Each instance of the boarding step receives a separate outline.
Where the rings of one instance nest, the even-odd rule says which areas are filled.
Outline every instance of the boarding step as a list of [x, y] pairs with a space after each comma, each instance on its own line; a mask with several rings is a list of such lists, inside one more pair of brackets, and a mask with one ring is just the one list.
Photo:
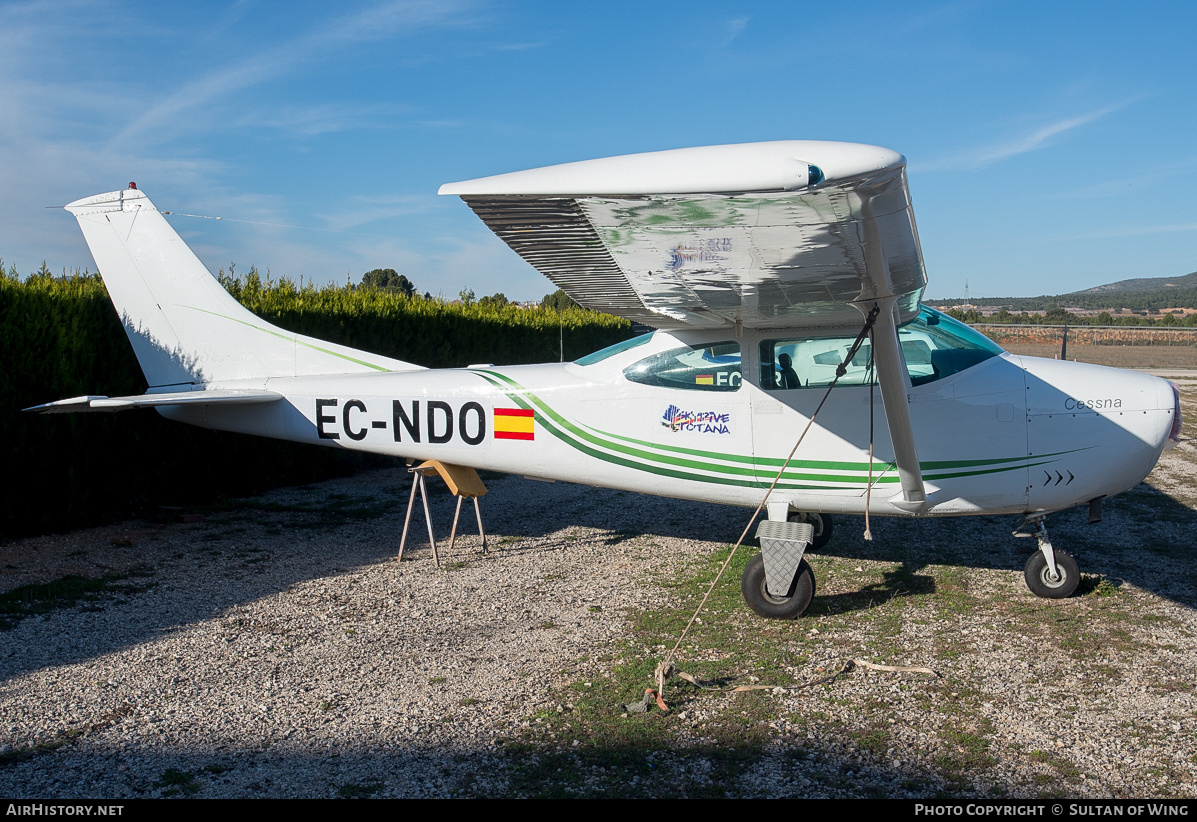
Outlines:
[[813, 542], [814, 528], [811, 523], [766, 520], [759, 523], [756, 535], [760, 541], [768, 593], [775, 597], [784, 597], [788, 595], [807, 546]]

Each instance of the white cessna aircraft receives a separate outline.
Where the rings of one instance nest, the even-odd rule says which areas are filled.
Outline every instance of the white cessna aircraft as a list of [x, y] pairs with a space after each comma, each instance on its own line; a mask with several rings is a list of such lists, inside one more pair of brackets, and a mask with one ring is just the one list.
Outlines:
[[[829, 142], [781, 141], [682, 149], [566, 164], [444, 185], [440, 193], [459, 195], [499, 237], [581, 304], [659, 329], [569, 363], [432, 370], [288, 332], [261, 321], [228, 295], [140, 190], [132, 188], [79, 200], [65, 207], [77, 218], [149, 383], [143, 397], [77, 397], [29, 409], [48, 413], [153, 407], [170, 419], [216, 429], [681, 498], [755, 508], [775, 480], [760, 533], [764, 552], [750, 563], [742, 584], [747, 603], [762, 616], [794, 618], [810, 603], [815, 583], [802, 551], [830, 535], [831, 513], [920, 517], [1023, 514], [1040, 545], [1027, 564], [1026, 583], [1038, 596], [1068, 597], [1080, 582], [1076, 561], [1051, 545], [1042, 521], [1046, 514], [1120, 493], [1144, 479], [1181, 427], [1178, 393], [1170, 383], [1152, 376], [1084, 364], [1012, 356], [972, 329], [919, 304], [926, 278], [901, 155], [879, 147]], [[826, 394], [826, 402], [792, 460], [786, 457]]]

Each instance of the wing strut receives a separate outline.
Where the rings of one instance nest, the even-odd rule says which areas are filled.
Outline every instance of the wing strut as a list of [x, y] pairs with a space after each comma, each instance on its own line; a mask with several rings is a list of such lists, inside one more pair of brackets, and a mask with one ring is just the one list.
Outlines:
[[907, 394], [910, 384], [908, 372], [900, 350], [895, 313], [896, 297], [889, 297], [866, 304], [855, 304], [864, 312], [874, 305], [880, 309], [874, 329], [873, 349], [887, 422], [902, 490], [901, 498], [891, 498], [890, 503], [906, 510], [918, 510], [926, 505], [926, 496], [912, 428]]

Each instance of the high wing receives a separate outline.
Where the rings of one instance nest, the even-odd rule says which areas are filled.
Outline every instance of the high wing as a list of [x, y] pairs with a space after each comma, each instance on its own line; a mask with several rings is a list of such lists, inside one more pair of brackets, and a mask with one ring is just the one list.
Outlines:
[[439, 193], [459, 195], [506, 244], [582, 305], [664, 329], [742, 324], [750, 329], [857, 324], [861, 314], [851, 304], [894, 297], [901, 323], [914, 317], [926, 280], [906, 179], [904, 156], [881, 147], [817, 141], [780, 141], [671, 150], [558, 165], [443, 185]]
[[664, 329], [743, 327], [759, 329], [859, 325], [863, 315], [877, 308], [873, 350], [902, 491], [900, 504], [918, 511], [926, 501], [908, 407], [909, 378], [897, 337], [897, 326], [915, 317], [926, 278], [906, 180], [904, 156], [877, 146], [817, 141], [771, 142], [688, 148], [563, 164], [443, 185], [439, 193], [460, 196], [505, 243], [582, 305]]

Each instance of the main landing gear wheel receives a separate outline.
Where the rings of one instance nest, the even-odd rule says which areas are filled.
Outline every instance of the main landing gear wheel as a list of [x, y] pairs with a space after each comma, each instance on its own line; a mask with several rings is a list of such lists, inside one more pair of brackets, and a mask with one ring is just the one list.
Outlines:
[[1074, 558], [1065, 551], [1054, 550], [1054, 559], [1059, 573], [1057, 577], [1053, 578], [1044, 555], [1038, 551], [1030, 556], [1025, 567], [1024, 575], [1027, 586], [1036, 596], [1052, 599], [1061, 599], [1071, 596], [1076, 590], [1080, 581], [1079, 568]]
[[749, 563], [742, 577], [742, 593], [747, 604], [759, 616], [774, 619], [795, 619], [803, 613], [812, 601], [815, 591], [815, 579], [811, 568], [805, 560], [801, 561], [788, 595], [784, 597], [773, 597], [767, 590], [763, 556], [759, 553]]
[[806, 550], [811, 552], [820, 550], [828, 544], [833, 534], [832, 515], [809, 512], [790, 514], [789, 521], [810, 523], [814, 529], [814, 539], [812, 544], [808, 546]]

